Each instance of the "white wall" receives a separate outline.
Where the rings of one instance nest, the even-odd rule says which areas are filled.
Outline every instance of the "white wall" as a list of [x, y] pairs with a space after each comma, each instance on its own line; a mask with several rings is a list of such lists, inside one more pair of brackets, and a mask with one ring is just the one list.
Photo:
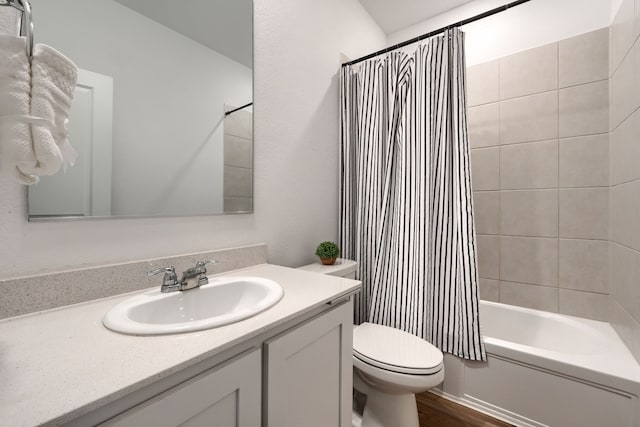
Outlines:
[[[174, 214], [222, 212], [223, 152], [223, 130], [224, 104], [243, 105], [252, 99], [252, 77], [250, 69], [111, 0], [92, 0], [88, 1], [64, 0], [52, 1], [34, 0], [33, 6], [37, 19], [36, 41], [50, 44], [73, 59], [80, 68], [112, 76], [114, 82], [112, 211], [114, 215]], [[208, 188], [201, 188], [205, 181]]]
[[[467, 65], [474, 65], [574, 36], [608, 26], [612, 18], [612, 0], [533, 0], [501, 13], [461, 27], [466, 34], [466, 57]], [[388, 45], [392, 45], [459, 21], [510, 2], [503, 0], [476, 0], [388, 36]]]
[[261, 242], [269, 245], [269, 261], [278, 264], [296, 266], [313, 260], [313, 253], [318, 242], [337, 238], [338, 162], [338, 74], [341, 52], [351, 57], [358, 57], [384, 46], [385, 36], [356, 0], [255, 0], [254, 106], [255, 164], [255, 214], [155, 219], [129, 219], [52, 223], [27, 223], [25, 188], [5, 181], [0, 182], [0, 279], [33, 273], [59, 270], [85, 265], [103, 264]]

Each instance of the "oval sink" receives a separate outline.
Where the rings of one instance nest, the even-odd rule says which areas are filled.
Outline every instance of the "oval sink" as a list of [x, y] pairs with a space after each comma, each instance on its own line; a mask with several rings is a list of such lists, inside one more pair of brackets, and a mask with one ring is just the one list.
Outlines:
[[166, 293], [161, 293], [159, 289], [129, 298], [112, 308], [103, 319], [104, 326], [114, 331], [134, 335], [157, 335], [189, 332], [213, 328], [237, 322], [255, 315], [275, 305], [283, 297], [284, 292], [280, 285], [271, 280], [257, 277], [230, 277], [226, 278], [210, 278], [209, 284], [191, 290]]

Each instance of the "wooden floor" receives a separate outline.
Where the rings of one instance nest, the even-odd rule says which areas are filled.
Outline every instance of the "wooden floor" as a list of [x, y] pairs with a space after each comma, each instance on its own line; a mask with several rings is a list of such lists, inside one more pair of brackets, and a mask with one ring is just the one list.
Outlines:
[[417, 405], [420, 423], [420, 427], [513, 427], [512, 425], [448, 400], [429, 392], [416, 395]]

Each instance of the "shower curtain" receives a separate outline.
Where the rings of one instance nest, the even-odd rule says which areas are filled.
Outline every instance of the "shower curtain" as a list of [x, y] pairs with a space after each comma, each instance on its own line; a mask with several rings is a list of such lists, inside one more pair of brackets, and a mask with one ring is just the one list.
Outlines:
[[359, 261], [358, 277], [363, 283], [363, 291], [355, 299], [354, 323], [367, 321], [398, 328], [422, 337], [446, 352], [472, 360], [486, 360], [478, 313], [478, 284], [466, 112], [464, 33], [455, 29], [427, 40], [412, 54], [396, 51], [356, 65], [343, 67], [341, 75], [341, 188], [339, 237], [343, 256]]

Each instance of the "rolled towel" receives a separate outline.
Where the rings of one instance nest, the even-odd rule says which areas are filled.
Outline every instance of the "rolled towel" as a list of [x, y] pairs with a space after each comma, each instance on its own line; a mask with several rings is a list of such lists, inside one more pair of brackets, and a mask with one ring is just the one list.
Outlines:
[[71, 60], [50, 46], [39, 44], [35, 46], [31, 66], [32, 73], [31, 80], [31, 106], [30, 111], [32, 117], [45, 120], [32, 122], [33, 147], [37, 161], [31, 168], [20, 168], [23, 173], [38, 175], [51, 175], [56, 173], [63, 164], [73, 164], [78, 156], [68, 140], [68, 121], [75, 88], [77, 80], [77, 67]]
[[22, 13], [19, 9], [12, 7], [5, 7], [0, 14], [0, 34], [6, 34], [10, 35], [19, 34], [20, 32]]
[[21, 167], [36, 164], [37, 160], [32, 145], [30, 125], [20, 118], [30, 114], [30, 68], [28, 59], [25, 54], [26, 38], [0, 34], [0, 57], [2, 61], [0, 68], [0, 173], [20, 183], [32, 184], [38, 181], [37, 177], [28, 173], [24, 173]]

